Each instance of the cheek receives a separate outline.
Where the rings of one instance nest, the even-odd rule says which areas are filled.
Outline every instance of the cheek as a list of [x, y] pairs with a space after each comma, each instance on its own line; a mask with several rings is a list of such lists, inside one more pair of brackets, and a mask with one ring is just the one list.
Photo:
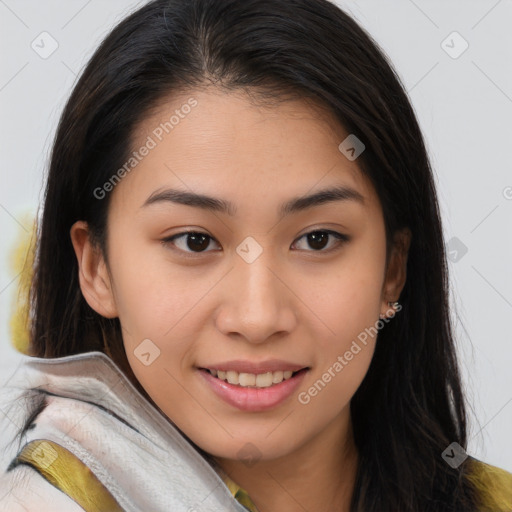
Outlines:
[[297, 397], [298, 407], [303, 409], [303, 413], [307, 416], [317, 418], [315, 422], [319, 429], [331, 421], [349, 406], [351, 400], [367, 373], [374, 351], [374, 342], [363, 345], [359, 343], [359, 347], [351, 346], [352, 350], [347, 350], [351, 355], [351, 361], [346, 358], [347, 351], [343, 352], [330, 360], [328, 364], [319, 370], [307, 385], [303, 387]]
[[190, 307], [197, 294], [184, 273], [176, 272], [173, 268], [159, 252], [165, 249], [141, 243], [123, 247], [119, 246], [117, 251], [112, 250], [112, 259], [115, 263], [112, 268], [113, 280], [115, 284], [115, 299], [119, 315], [124, 331], [125, 342], [130, 345], [138, 343], [145, 338], [161, 341]]
[[378, 328], [385, 253], [380, 246], [375, 246], [369, 251], [369, 245], [361, 245], [361, 250], [355, 250], [337, 262], [329, 272], [308, 273], [308, 278], [301, 282], [301, 291], [315, 319], [314, 348], [316, 364], [316, 370], [304, 389], [303, 400], [298, 402], [305, 404], [309, 401], [317, 401], [314, 406], [333, 413], [349, 402], [365, 376], [373, 356]]
[[317, 326], [317, 342], [328, 352], [332, 349], [342, 350], [366, 328], [374, 324], [379, 318], [382, 285], [383, 281], [384, 265], [377, 251], [354, 251], [332, 265], [330, 269], [322, 268], [308, 270], [307, 275], [301, 278], [297, 283], [297, 289], [311, 313], [311, 317]]
[[323, 322], [314, 336], [314, 349], [315, 370], [301, 389], [301, 394], [297, 397], [299, 404], [309, 409], [310, 414], [318, 417], [320, 422], [332, 419], [347, 406], [363, 380], [369, 368], [374, 352], [376, 340], [376, 326], [378, 321], [380, 294], [375, 291], [375, 281], [357, 277], [352, 273], [345, 280], [340, 278], [337, 289], [330, 289], [328, 295], [318, 295], [313, 306]]

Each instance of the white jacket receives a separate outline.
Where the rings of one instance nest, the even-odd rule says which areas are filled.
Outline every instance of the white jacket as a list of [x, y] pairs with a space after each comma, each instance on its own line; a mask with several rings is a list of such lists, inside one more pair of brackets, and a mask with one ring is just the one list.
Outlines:
[[[59, 456], [51, 447], [53, 442], [68, 450], [87, 466], [125, 512], [247, 512], [246, 508], [235, 498], [221, 477], [178, 429], [140, 394], [111, 360], [99, 351], [56, 359], [26, 357], [8, 387], [19, 395], [25, 390], [32, 390], [26, 400], [19, 400], [9, 409], [2, 403], [2, 409], [18, 429], [35, 409], [38, 397], [44, 396], [48, 404], [35, 418], [19, 444], [13, 444], [11, 437], [1, 434], [0, 448], [9, 452], [13, 458], [29, 441], [46, 440], [46, 447], [39, 455], [47, 458], [46, 463], [51, 470], [52, 461], [48, 459], [48, 453]], [[86, 510], [30, 466], [21, 463], [9, 471], [0, 467], [0, 512], [42, 512], [49, 511], [82, 512]], [[110, 512], [91, 507], [87, 512]]]

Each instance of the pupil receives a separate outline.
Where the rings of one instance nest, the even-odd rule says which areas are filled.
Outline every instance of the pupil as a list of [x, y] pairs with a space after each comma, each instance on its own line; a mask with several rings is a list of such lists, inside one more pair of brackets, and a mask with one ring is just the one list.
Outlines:
[[[197, 249], [202, 250], [206, 249], [208, 247], [208, 243], [207, 239], [210, 238], [206, 235], [202, 234], [189, 234], [188, 237], [187, 245], [189, 249], [193, 250]], [[195, 242], [197, 245], [193, 246]]]
[[322, 242], [327, 242], [328, 238], [329, 235], [327, 233], [318, 231], [320, 232], [314, 232], [309, 234], [308, 237], [308, 242], [312, 248], [317, 249], [322, 249], [327, 244]]

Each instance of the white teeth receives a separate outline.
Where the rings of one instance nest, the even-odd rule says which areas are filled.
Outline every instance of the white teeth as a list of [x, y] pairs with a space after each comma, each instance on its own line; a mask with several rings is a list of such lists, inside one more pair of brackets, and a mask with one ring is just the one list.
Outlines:
[[247, 373], [240, 373], [239, 376], [239, 385], [242, 386], [255, 386], [256, 382], [256, 375]]
[[233, 371], [227, 371], [226, 373], [227, 381], [231, 384], [239, 384], [239, 375], [237, 372]]
[[268, 387], [272, 385], [273, 381], [273, 376], [272, 372], [268, 372], [264, 374], [258, 374], [256, 377], [256, 386], [259, 387]]
[[277, 372], [273, 372], [273, 378], [272, 382], [274, 383], [278, 383], [282, 381], [284, 376], [284, 372], [282, 371], [275, 371]]
[[210, 374], [233, 385], [238, 385], [242, 387], [258, 387], [263, 388], [272, 386], [274, 384], [278, 384], [284, 380], [290, 379], [293, 373], [292, 371], [282, 371], [268, 372], [260, 374], [240, 373], [231, 370], [227, 371], [209, 369]]

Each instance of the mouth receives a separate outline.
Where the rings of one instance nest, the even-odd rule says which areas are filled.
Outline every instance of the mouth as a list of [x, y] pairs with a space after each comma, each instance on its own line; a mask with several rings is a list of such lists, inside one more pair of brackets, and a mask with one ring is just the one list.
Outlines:
[[197, 366], [197, 372], [208, 389], [215, 395], [231, 406], [246, 412], [259, 412], [271, 410], [286, 402], [297, 391], [311, 367], [305, 367], [295, 370], [278, 370], [255, 374], [226, 370], [211, 369]]
[[307, 372], [310, 368], [306, 367], [296, 371], [284, 370], [271, 371], [257, 374], [253, 373], [239, 372], [232, 370], [227, 371], [205, 368], [199, 368], [200, 371], [206, 372], [217, 379], [226, 382], [231, 385], [243, 388], [267, 388], [276, 386], [287, 380], [295, 378], [299, 374]]

